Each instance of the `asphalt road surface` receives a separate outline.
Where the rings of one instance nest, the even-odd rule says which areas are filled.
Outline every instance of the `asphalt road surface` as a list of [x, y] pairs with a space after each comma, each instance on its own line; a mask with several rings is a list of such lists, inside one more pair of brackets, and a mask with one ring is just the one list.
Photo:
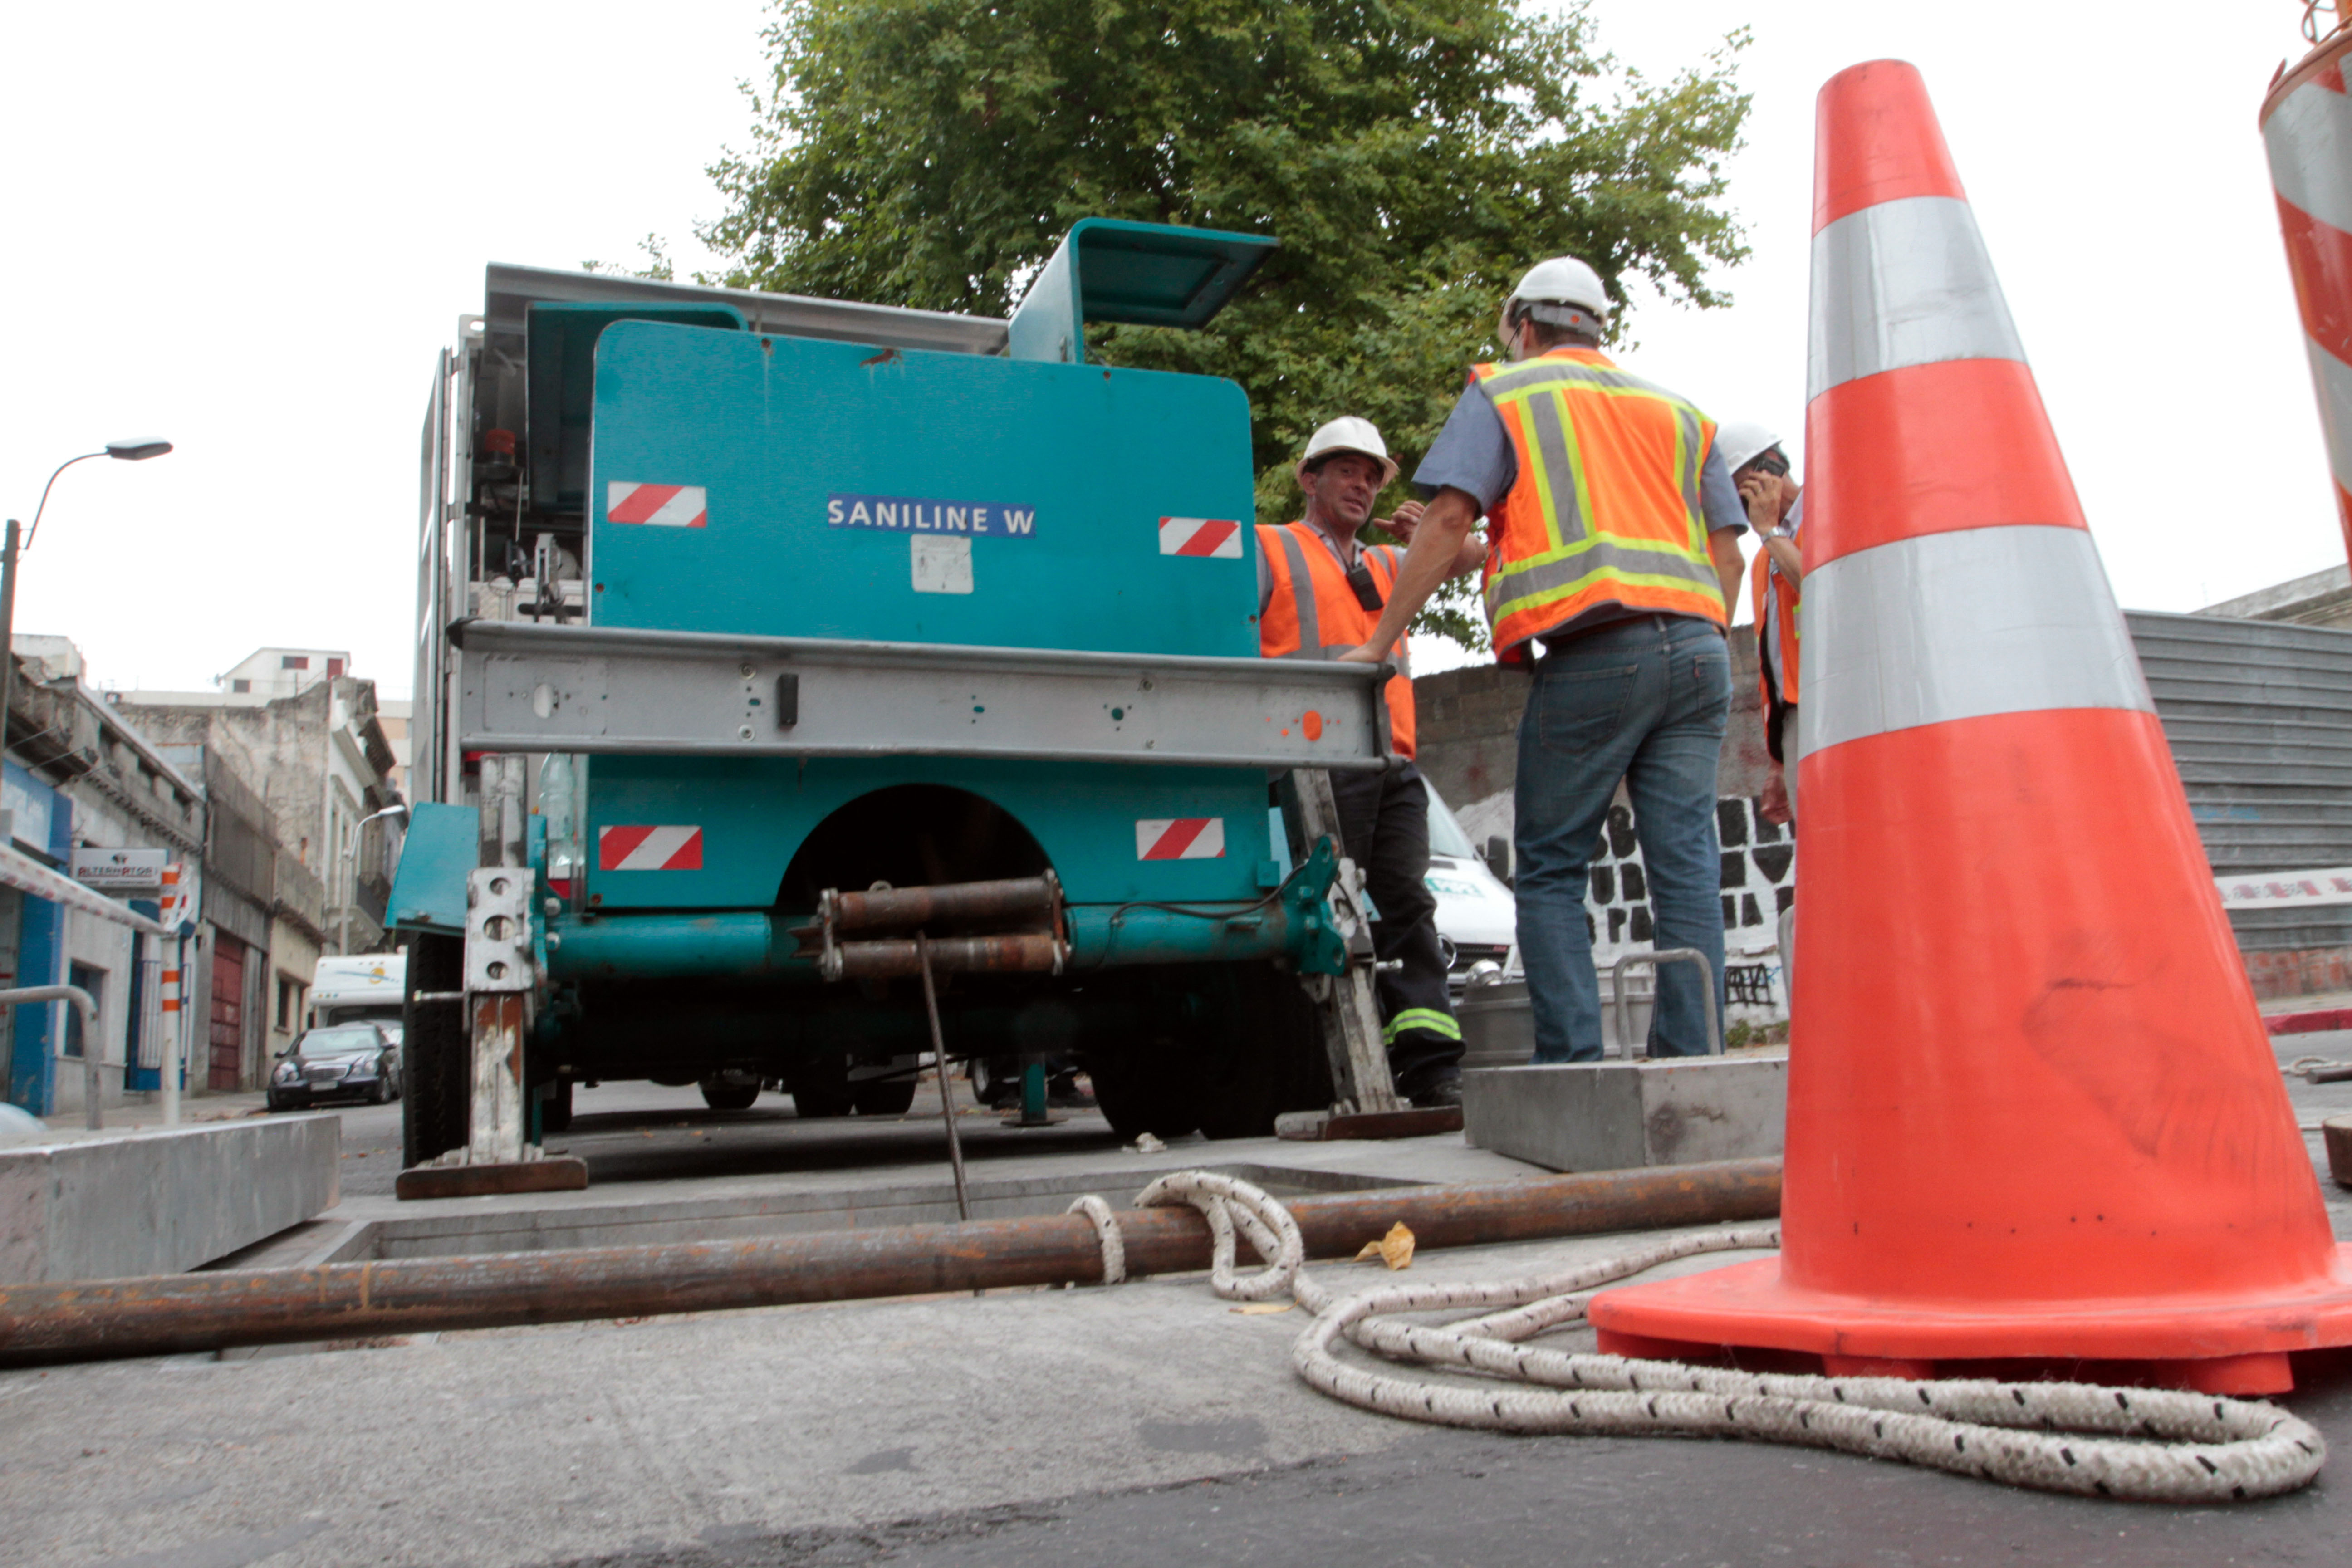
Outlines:
[[[774, 1532], [742, 1527], [717, 1529], [691, 1545], [567, 1561], [564, 1568], [1157, 1568], [1172, 1563], [1265, 1563], [1295, 1568], [1928, 1568], [1932, 1565], [2034, 1564], [2034, 1568], [2223, 1568], [2223, 1564], [2339, 1565], [2352, 1559], [2352, 1485], [2319, 1484], [2290, 1497], [2226, 1509], [2117, 1504], [2024, 1492], [1891, 1464], [1758, 1444], [1668, 1439], [1516, 1438], [1431, 1430], [1378, 1452], [1233, 1473], [1191, 1483], [919, 1517], [875, 1527]], [[2337, 1375], [2291, 1402], [2340, 1449], [2352, 1440], [2352, 1376]], [[1245, 1419], [1164, 1431], [1160, 1440], [1248, 1456], [1255, 1425]]]

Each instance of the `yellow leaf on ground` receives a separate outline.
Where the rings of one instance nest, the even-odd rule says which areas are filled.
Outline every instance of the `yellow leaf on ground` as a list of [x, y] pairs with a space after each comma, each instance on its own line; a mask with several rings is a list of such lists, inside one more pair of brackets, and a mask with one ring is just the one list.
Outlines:
[[1398, 1221], [1380, 1241], [1366, 1244], [1352, 1261], [1381, 1260], [1392, 1271], [1410, 1267], [1414, 1252], [1415, 1236], [1405, 1224]]
[[1285, 1312], [1291, 1310], [1296, 1302], [1285, 1301], [1281, 1302], [1255, 1302], [1243, 1304], [1230, 1309], [1232, 1312], [1243, 1315], [1263, 1315]]

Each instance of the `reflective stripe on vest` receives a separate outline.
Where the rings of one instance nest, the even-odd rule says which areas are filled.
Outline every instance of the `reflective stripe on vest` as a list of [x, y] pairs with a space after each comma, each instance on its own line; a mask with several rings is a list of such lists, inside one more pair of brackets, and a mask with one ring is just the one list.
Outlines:
[[[1279, 527], [1257, 525], [1259, 553], [1267, 585], [1260, 620], [1262, 655], [1271, 658], [1333, 660], [1361, 647], [1377, 626], [1380, 612], [1367, 611], [1357, 600], [1333, 547], [1313, 526], [1300, 521]], [[1407, 640], [1402, 638], [1390, 658], [1402, 672], [1386, 686], [1393, 752], [1407, 758], [1414, 756], [1415, 722]], [[1401, 552], [1391, 546], [1373, 546], [1360, 552], [1384, 602], [1391, 595], [1402, 563]]]
[[1701, 506], [1700, 476], [1716, 426], [1688, 403], [1615, 367], [1595, 350], [1570, 349], [1516, 364], [1474, 366], [1473, 382], [1491, 402], [1513, 443], [1519, 470], [1512, 490], [1493, 509], [1495, 528], [1485, 587], [1496, 649], [1507, 650], [1607, 605], [1696, 616], [1722, 625], [1727, 618]]

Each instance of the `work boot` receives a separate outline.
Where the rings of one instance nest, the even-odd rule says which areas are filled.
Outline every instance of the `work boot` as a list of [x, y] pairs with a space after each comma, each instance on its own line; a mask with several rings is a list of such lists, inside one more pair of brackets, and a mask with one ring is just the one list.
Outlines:
[[1461, 1079], [1458, 1072], [1451, 1072], [1426, 1084], [1407, 1096], [1415, 1109], [1444, 1109], [1459, 1108], [1462, 1103]]

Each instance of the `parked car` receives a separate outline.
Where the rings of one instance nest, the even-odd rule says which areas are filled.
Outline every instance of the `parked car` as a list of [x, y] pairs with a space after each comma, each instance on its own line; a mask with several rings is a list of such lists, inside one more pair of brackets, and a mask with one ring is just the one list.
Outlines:
[[1496, 835], [1483, 847], [1476, 847], [1433, 786], [1428, 790], [1431, 859], [1425, 882], [1437, 900], [1436, 923], [1449, 970], [1449, 986], [1456, 1002], [1462, 997], [1475, 965], [1487, 962], [1509, 969], [1515, 955], [1517, 908], [1514, 894], [1503, 879], [1510, 875], [1509, 842]]
[[273, 1111], [303, 1108], [336, 1099], [357, 1099], [375, 1105], [401, 1097], [398, 1046], [384, 1028], [370, 1021], [311, 1028], [304, 1032], [273, 1068], [266, 1096], [268, 1108]]

